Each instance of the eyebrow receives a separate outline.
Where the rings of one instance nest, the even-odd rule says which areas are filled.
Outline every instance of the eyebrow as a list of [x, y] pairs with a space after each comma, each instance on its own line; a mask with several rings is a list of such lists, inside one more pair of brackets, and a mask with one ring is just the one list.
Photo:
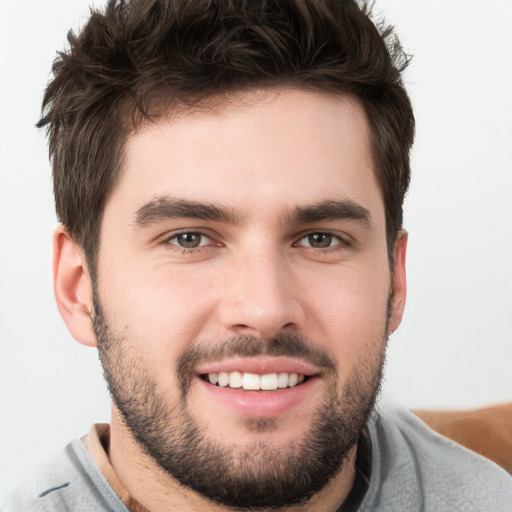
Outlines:
[[[135, 215], [135, 225], [139, 227], [145, 227], [163, 220], [184, 218], [222, 222], [237, 225], [242, 224], [244, 217], [240, 212], [232, 208], [214, 204], [162, 196], [151, 201], [138, 209]], [[310, 223], [334, 220], [354, 220], [369, 225], [371, 224], [371, 216], [369, 211], [361, 205], [351, 200], [330, 200], [303, 206], [297, 206], [286, 213], [283, 219], [285, 223], [293, 224], [300, 223]]]
[[142, 206], [135, 214], [135, 225], [139, 227], [145, 227], [149, 225], [166, 219], [185, 218], [223, 222], [234, 224], [240, 224], [242, 219], [240, 215], [233, 209], [208, 203], [199, 202], [181, 199], [176, 199], [168, 197], [159, 197]]
[[351, 200], [332, 200], [304, 206], [299, 206], [291, 210], [285, 217], [285, 221], [289, 223], [312, 223], [321, 221], [338, 220], [352, 220], [364, 223], [369, 226], [371, 223], [371, 214], [365, 207]]

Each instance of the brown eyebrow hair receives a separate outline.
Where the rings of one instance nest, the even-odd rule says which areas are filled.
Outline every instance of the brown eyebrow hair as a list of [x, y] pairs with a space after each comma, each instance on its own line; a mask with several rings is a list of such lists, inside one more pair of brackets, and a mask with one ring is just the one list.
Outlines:
[[300, 206], [292, 209], [285, 217], [286, 222], [291, 223], [312, 223], [320, 221], [346, 219], [360, 221], [367, 225], [371, 225], [371, 214], [365, 207], [354, 201], [348, 199], [346, 200], [334, 200], [321, 202], [310, 205]]
[[146, 204], [137, 211], [135, 217], [135, 224], [141, 228], [164, 219], [183, 218], [187, 218], [231, 223], [232, 224], [240, 224], [242, 219], [240, 215], [233, 209], [208, 203], [179, 199], [163, 196], [155, 199]]
[[[234, 224], [242, 224], [244, 219], [242, 214], [233, 208], [206, 203], [164, 196], [154, 199], [137, 210], [135, 217], [135, 226], [144, 227], [164, 219], [185, 218], [223, 222]], [[293, 224], [300, 223], [311, 223], [328, 220], [335, 220], [344, 219], [360, 221], [367, 225], [371, 225], [371, 216], [369, 211], [361, 205], [351, 200], [331, 200], [303, 206], [297, 206], [286, 213], [283, 219], [285, 223]]]

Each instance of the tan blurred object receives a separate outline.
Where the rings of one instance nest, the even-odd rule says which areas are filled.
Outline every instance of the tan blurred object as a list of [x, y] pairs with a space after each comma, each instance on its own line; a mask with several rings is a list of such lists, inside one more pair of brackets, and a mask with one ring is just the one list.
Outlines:
[[492, 460], [512, 474], [512, 402], [503, 404], [491, 406], [479, 409], [459, 411], [440, 411], [416, 410], [412, 411], [431, 428], [439, 433], [476, 452]]

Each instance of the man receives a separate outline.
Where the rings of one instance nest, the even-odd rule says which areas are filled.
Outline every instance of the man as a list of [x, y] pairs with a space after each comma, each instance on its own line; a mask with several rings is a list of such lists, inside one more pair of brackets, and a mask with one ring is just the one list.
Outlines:
[[61, 224], [54, 235], [54, 283], [58, 307], [72, 335], [84, 345], [97, 346], [113, 401], [111, 425], [97, 425], [9, 499], [5, 510], [317, 510], [509, 510], [512, 497], [511, 478], [497, 467], [438, 436], [407, 413], [375, 410], [388, 335], [399, 326], [406, 296], [405, 265], [407, 235], [402, 229], [402, 202], [409, 183], [409, 156], [415, 121], [399, 74], [407, 61], [389, 30], [380, 35], [363, 9], [348, 1], [136, 1], [108, 3], [105, 13], [96, 12], [54, 65], [54, 78], [47, 89], [41, 126], [48, 126], [57, 210]]

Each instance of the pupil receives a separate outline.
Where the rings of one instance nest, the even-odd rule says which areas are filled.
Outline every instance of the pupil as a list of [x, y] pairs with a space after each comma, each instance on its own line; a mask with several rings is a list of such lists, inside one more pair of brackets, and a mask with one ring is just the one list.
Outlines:
[[181, 246], [185, 248], [195, 248], [199, 246], [200, 240], [201, 235], [196, 233], [186, 233], [179, 235], [179, 236], [178, 240], [180, 245]]
[[309, 235], [309, 242], [312, 247], [321, 248], [325, 248], [330, 246], [331, 244], [331, 236], [327, 234], [317, 233], [315, 234]]

